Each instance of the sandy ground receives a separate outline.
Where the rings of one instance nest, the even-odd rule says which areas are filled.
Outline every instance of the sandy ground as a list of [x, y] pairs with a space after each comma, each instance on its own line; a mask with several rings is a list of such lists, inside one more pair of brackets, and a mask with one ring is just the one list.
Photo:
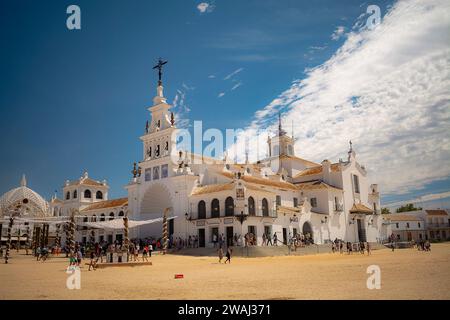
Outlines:
[[[267, 257], [263, 258], [233, 258], [230, 265], [219, 264], [216, 258], [208, 257], [191, 257], [171, 255], [152, 257], [153, 266], [115, 267], [88, 272], [86, 265], [81, 270], [81, 290], [70, 290], [66, 288], [66, 275], [67, 260], [63, 258], [54, 258], [45, 262], [38, 262], [30, 256], [14, 252], [9, 264], [0, 264], [0, 299], [450, 299], [450, 243], [432, 245], [432, 252], [419, 252], [414, 249], [404, 249], [393, 252], [387, 249], [374, 251], [371, 256], [356, 254], [351, 255], [327, 254], [308, 256]], [[366, 272], [368, 265], [378, 265], [381, 269], [381, 289], [367, 290], [366, 281], [369, 276]], [[174, 279], [174, 274], [183, 274], [185, 279]]]

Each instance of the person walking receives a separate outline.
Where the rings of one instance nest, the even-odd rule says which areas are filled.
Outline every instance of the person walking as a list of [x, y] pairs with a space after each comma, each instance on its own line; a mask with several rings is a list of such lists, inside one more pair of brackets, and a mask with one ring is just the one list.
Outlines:
[[94, 251], [91, 251], [90, 255], [90, 259], [88, 271], [90, 271], [92, 267], [94, 271], [96, 270], [97, 266], [97, 259], [95, 254]]
[[231, 263], [231, 259], [232, 251], [231, 247], [228, 247], [226, 255], [227, 259], [226, 258], [225, 263], [226, 265], [227, 261], [230, 263]]
[[371, 255], [371, 251], [370, 244], [369, 242], [366, 242], [366, 246], [367, 254], [370, 255]]
[[266, 243], [267, 241], [267, 246], [269, 246], [269, 242], [271, 246], [273, 246], [272, 237], [270, 234], [271, 233], [267, 234], [266, 238], [267, 237]]
[[273, 237], [274, 245], [277, 246], [278, 246], [277, 240], [278, 241], [276, 232], [275, 232]]
[[218, 250], [219, 263], [221, 263], [221, 262], [223, 258], [223, 250], [221, 246]]

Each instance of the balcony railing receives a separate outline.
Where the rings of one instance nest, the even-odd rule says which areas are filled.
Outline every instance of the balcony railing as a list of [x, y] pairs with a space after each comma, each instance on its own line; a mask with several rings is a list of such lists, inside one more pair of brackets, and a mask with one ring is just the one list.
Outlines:
[[447, 228], [445, 227], [449, 228], [450, 226], [450, 224], [448, 223], [428, 223], [427, 226], [431, 228]]

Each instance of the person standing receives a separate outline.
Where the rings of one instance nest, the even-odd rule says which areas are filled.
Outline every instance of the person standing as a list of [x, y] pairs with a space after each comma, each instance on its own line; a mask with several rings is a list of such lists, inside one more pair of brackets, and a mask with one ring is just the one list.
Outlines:
[[149, 247], [149, 252], [148, 250], [149, 254], [150, 259], [152, 256], [153, 246], [150, 242], [148, 249]]
[[217, 237], [216, 233], [213, 234], [213, 240], [212, 238], [213, 241], [213, 245], [215, 249], [217, 246]]
[[229, 247], [228, 246], [226, 255], [227, 259], [226, 258], [225, 263], [226, 265], [227, 261], [230, 263], [231, 263], [231, 259], [232, 251], [231, 247]]
[[370, 255], [371, 255], [371, 250], [369, 241], [368, 243], [367, 241], [366, 246], [367, 254]]
[[276, 232], [275, 232], [273, 237], [274, 245], [277, 246], [278, 246], [277, 240], [278, 241]]
[[144, 261], [144, 260], [148, 262], [148, 245], [145, 245], [143, 249], [142, 258], [143, 263]]

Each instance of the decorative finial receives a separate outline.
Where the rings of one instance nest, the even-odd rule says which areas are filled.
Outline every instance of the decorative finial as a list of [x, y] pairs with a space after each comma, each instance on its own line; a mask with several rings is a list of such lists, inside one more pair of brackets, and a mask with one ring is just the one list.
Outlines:
[[174, 115], [172, 111], [171, 113], [171, 117], [170, 122], [173, 127], [175, 123]]
[[25, 174], [23, 174], [21, 180], [21, 181], [20, 183], [22, 187], [26, 187], [27, 183], [27, 182]]
[[131, 173], [133, 174], [133, 178], [137, 178], [136, 177], [138, 173], [137, 169], [136, 168], [136, 162], [134, 162], [133, 169]]
[[166, 64], [169, 61], [163, 61], [160, 57], [157, 64], [157, 65], [154, 66], [153, 69], [158, 69], [158, 86], [162, 86], [162, 66]]
[[285, 135], [287, 133], [282, 129], [281, 118], [281, 114], [279, 111], [278, 116], [279, 120], [278, 129], [278, 135], [281, 136]]

